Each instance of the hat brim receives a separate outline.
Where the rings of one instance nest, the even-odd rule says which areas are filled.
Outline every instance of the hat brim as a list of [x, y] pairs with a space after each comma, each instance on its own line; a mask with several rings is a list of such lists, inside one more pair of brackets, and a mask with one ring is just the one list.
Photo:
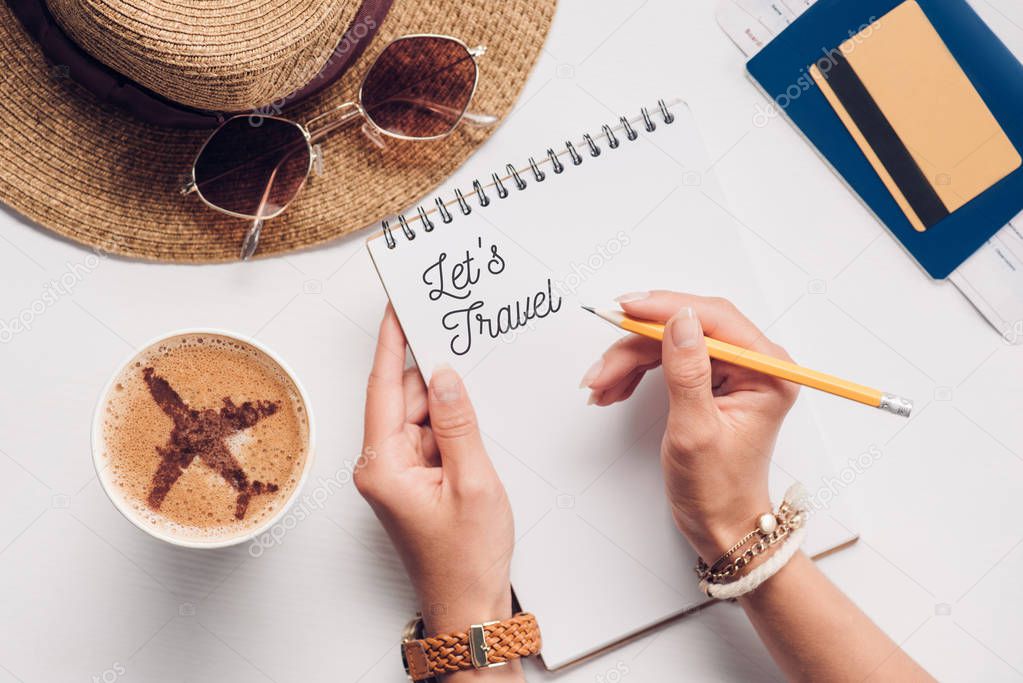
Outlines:
[[[49, 64], [5, 3], [0, 8], [0, 50], [5, 68], [0, 75], [0, 200], [42, 227], [109, 253], [153, 261], [197, 263], [235, 261], [249, 223], [209, 209], [195, 197], [179, 194], [196, 152], [209, 132], [162, 128], [143, 123], [102, 102], [72, 82], [60, 65]], [[412, 205], [454, 171], [494, 130], [461, 126], [453, 135], [440, 140], [416, 142], [387, 139], [385, 149], [376, 148], [356, 127], [336, 132], [323, 141], [324, 175], [312, 176], [287, 211], [264, 226], [258, 256], [277, 254], [328, 242]], [[361, 79], [377, 54], [394, 38], [411, 33], [438, 33], [456, 36], [469, 45], [487, 45], [472, 109], [502, 117], [511, 109], [541, 49], [554, 14], [555, 0], [472, 1], [395, 0], [374, 41], [338, 82], [296, 107], [285, 109], [283, 115], [300, 122], [356, 97]]]

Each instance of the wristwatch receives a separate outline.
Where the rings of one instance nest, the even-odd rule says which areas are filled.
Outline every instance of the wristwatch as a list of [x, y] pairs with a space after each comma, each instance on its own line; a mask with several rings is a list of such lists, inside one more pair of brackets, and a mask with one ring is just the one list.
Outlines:
[[421, 614], [410, 621], [404, 630], [401, 651], [405, 671], [411, 681], [434, 681], [436, 676], [467, 670], [491, 668], [501, 666], [513, 659], [539, 654], [541, 646], [541, 636], [535, 617], [529, 613], [521, 612], [507, 620], [471, 625], [467, 632], [461, 632], [424, 636], [424, 628]]

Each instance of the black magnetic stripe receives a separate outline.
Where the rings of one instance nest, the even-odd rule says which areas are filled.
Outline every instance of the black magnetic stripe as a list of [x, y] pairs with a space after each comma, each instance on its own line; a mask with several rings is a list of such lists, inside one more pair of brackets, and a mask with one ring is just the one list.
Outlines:
[[835, 94], [841, 102], [924, 225], [928, 229], [948, 216], [949, 212], [905, 145], [840, 50], [832, 52], [833, 66], [825, 77]]

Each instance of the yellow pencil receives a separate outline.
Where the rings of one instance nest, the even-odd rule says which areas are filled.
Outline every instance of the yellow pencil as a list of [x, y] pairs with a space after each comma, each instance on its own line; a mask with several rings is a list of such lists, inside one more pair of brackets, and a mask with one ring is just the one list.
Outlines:
[[[705, 337], [709, 356], [714, 359], [736, 365], [878, 408], [903, 417], [910, 417], [913, 405], [909, 399], [851, 382], [831, 375], [802, 367], [793, 363], [714, 339]], [[620, 328], [656, 340], [661, 340], [664, 332], [664, 324], [632, 318], [620, 311], [595, 309], [584, 305], [584, 309]]]

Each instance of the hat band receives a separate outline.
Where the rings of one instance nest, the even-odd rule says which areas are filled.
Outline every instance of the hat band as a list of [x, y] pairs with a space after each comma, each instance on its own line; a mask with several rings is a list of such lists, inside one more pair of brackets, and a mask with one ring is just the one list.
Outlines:
[[[233, 113], [206, 111], [177, 103], [150, 90], [108, 67], [81, 48], [57, 23], [43, 0], [8, 0], [8, 4], [49, 61], [55, 65], [66, 67], [69, 77], [102, 101], [112, 104], [148, 123], [166, 127], [197, 129], [215, 128]], [[390, 9], [393, 0], [364, 0], [355, 17], [320, 71], [303, 87], [256, 110], [259, 114], [272, 110], [278, 112], [286, 106], [294, 105], [326, 88], [340, 78], [361, 55], [372, 40]]]

